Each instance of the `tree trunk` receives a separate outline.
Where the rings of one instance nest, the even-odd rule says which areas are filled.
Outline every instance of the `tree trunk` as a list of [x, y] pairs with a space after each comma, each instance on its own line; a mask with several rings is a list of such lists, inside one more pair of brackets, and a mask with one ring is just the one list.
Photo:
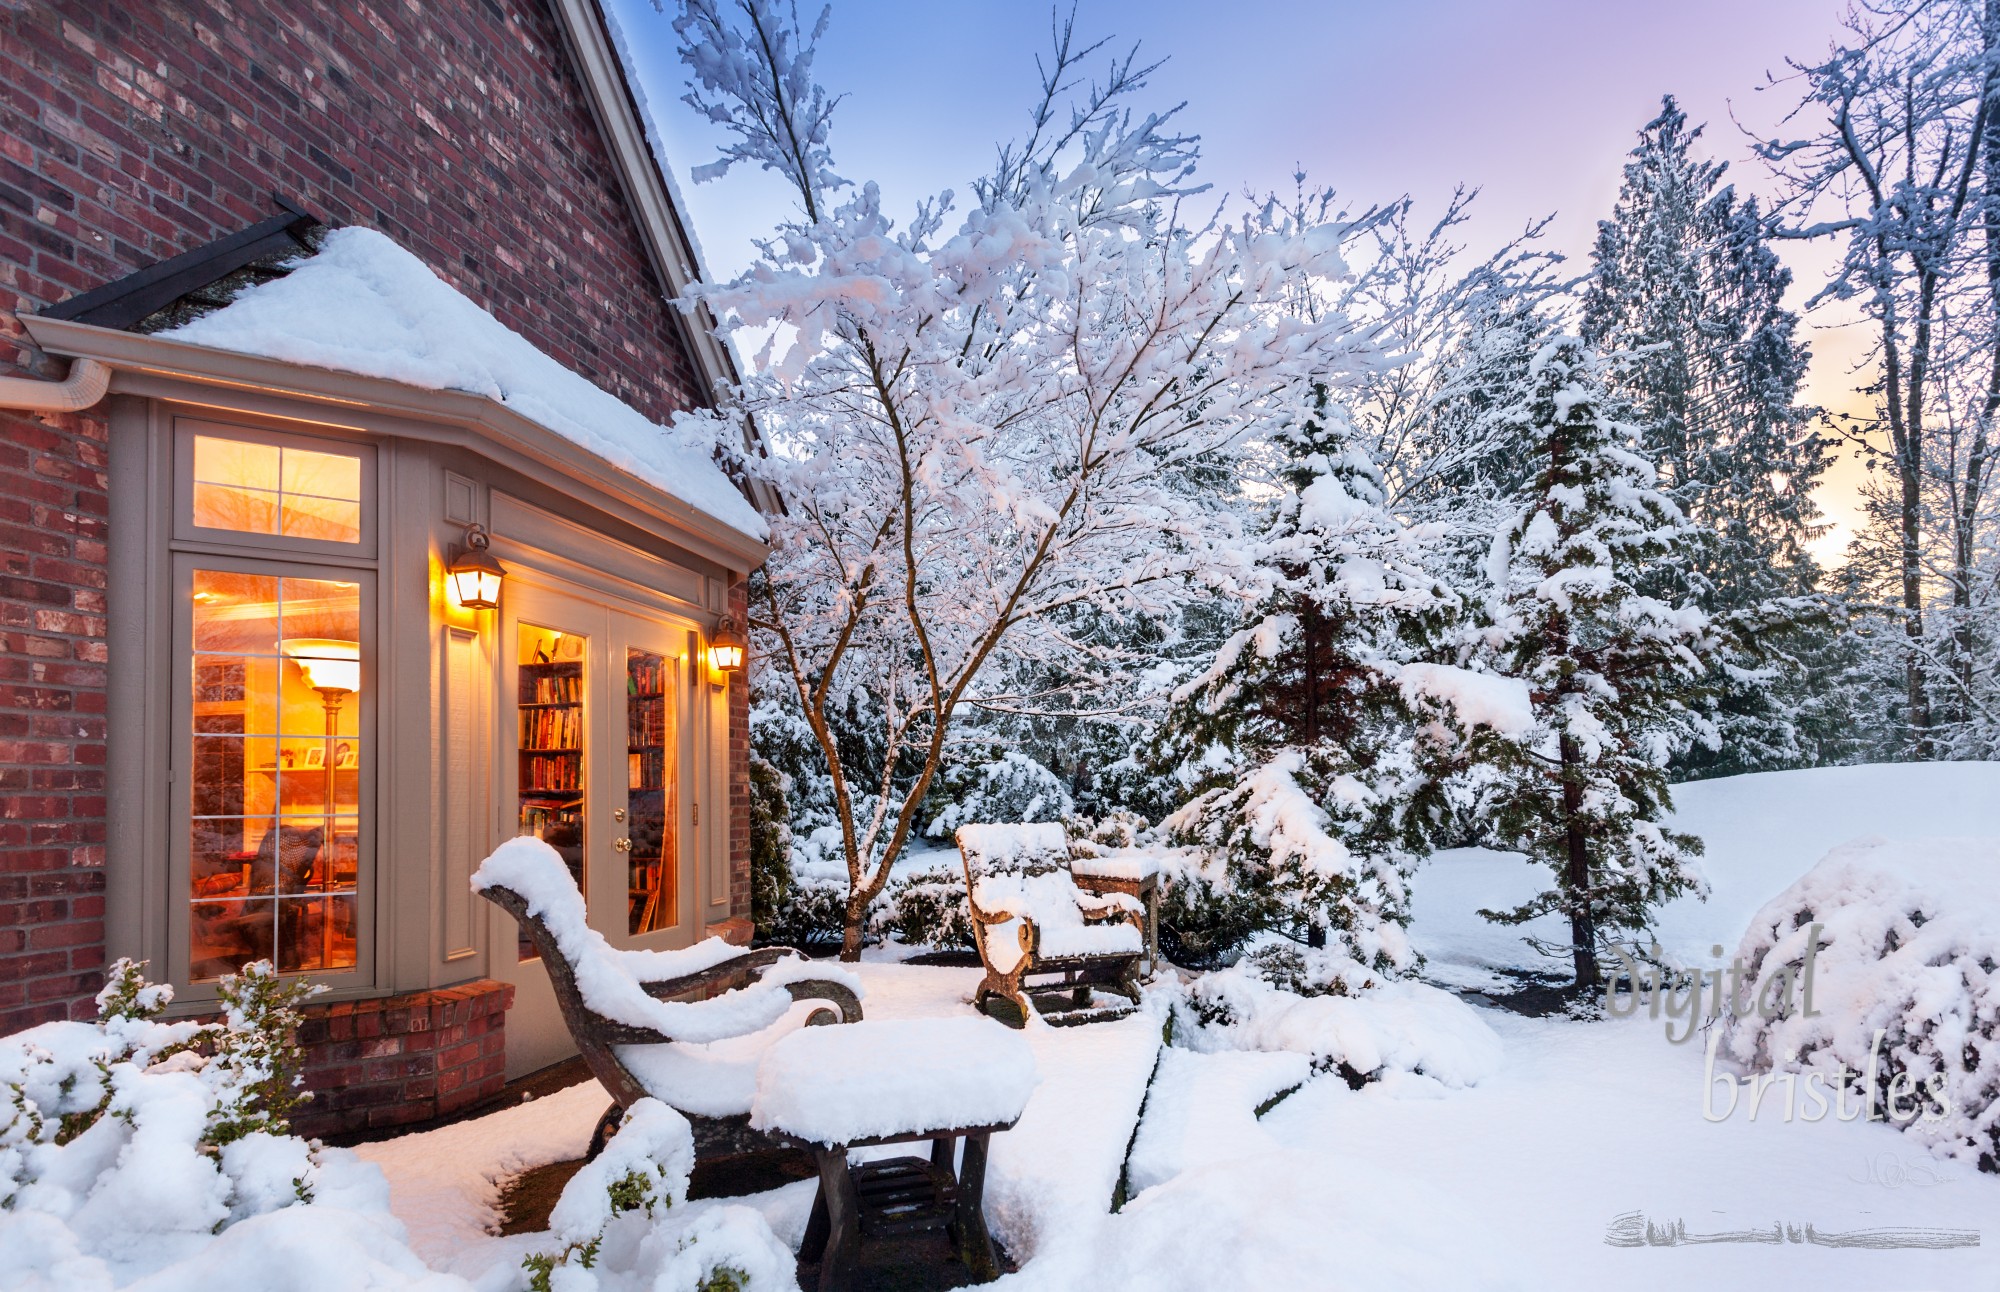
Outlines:
[[845, 908], [843, 927], [843, 938], [840, 959], [845, 962], [858, 962], [861, 956], [863, 932], [869, 902], [864, 898], [858, 901], [851, 897]]
[[1595, 922], [1589, 896], [1591, 881], [1586, 835], [1582, 818], [1581, 760], [1573, 739], [1566, 734], [1560, 737], [1561, 778], [1567, 865], [1564, 885], [1569, 901], [1575, 987], [1581, 992], [1601, 986], [1602, 976], [1595, 948]]

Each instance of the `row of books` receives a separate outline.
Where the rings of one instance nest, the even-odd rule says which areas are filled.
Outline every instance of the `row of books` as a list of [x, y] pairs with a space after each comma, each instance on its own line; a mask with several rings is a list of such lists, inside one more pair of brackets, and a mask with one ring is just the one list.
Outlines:
[[665, 782], [666, 750], [659, 748], [628, 753], [628, 790], [656, 790], [662, 788]]
[[581, 747], [582, 727], [582, 714], [580, 708], [523, 709], [520, 713], [520, 744], [523, 750], [574, 750]]
[[628, 703], [628, 748], [635, 748], [665, 744], [668, 740], [668, 727], [666, 707], [662, 701], [654, 699]]
[[667, 681], [667, 660], [661, 656], [646, 654], [628, 656], [628, 696], [656, 696], [665, 692]]
[[559, 755], [527, 753], [522, 757], [520, 772], [520, 789], [524, 791], [574, 791], [580, 788], [581, 760]]
[[547, 704], [576, 704], [582, 701], [582, 678], [580, 672], [563, 675], [531, 675], [524, 668], [522, 676], [522, 703]]

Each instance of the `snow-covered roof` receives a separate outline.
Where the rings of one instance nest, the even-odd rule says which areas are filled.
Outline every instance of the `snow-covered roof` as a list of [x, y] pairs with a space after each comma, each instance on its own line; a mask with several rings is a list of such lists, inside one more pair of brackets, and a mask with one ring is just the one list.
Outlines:
[[681, 443], [672, 432], [566, 368], [439, 278], [424, 262], [378, 231], [356, 227], [329, 232], [317, 254], [301, 259], [283, 278], [250, 288], [221, 310], [161, 334], [164, 338], [314, 367], [395, 381], [420, 389], [467, 392], [493, 400], [645, 483], [689, 505], [739, 533], [761, 541], [769, 534], [763, 519], [704, 451]]

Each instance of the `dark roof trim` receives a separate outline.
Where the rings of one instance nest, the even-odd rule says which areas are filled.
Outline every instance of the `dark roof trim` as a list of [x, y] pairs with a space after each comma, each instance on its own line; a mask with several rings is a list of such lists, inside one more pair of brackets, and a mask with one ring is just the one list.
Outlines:
[[124, 331], [191, 292], [203, 288], [261, 258], [293, 250], [310, 250], [304, 235], [321, 222], [290, 199], [274, 194], [273, 199], [283, 211], [250, 227], [44, 309], [41, 316]]

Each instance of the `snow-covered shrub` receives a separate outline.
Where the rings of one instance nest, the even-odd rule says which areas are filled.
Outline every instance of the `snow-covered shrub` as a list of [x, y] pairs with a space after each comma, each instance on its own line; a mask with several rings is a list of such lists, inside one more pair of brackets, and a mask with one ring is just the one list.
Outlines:
[[1163, 955], [1174, 964], [1195, 969], [1218, 968], [1232, 961], [1242, 946], [1264, 928], [1271, 917], [1270, 902], [1262, 895], [1238, 883], [1225, 857], [1194, 848], [1164, 849], [1159, 882], [1159, 944]]
[[772, 941], [772, 928], [776, 915], [788, 899], [793, 883], [791, 856], [793, 845], [785, 783], [789, 778], [768, 760], [753, 752], [750, 757], [749, 786], [750, 793], [751, 915], [758, 939]]
[[1336, 1070], [1355, 1085], [1399, 1072], [1430, 1078], [1449, 1088], [1476, 1085], [1500, 1065], [1500, 1040], [1474, 1010], [1451, 994], [1419, 982], [1387, 980], [1334, 948], [1306, 948], [1274, 939], [1252, 949], [1231, 967], [1199, 976], [1175, 1003], [1175, 1044], [1207, 1052], [1235, 1049], [1296, 1052], [1308, 1057], [1317, 1071]]
[[[19, 1259], [7, 1268], [31, 1286], [108, 1288], [171, 1266], [215, 1264], [203, 1249], [228, 1241], [244, 1252], [245, 1265], [228, 1267], [217, 1287], [282, 1286], [267, 1266], [272, 1252], [301, 1236], [279, 1214], [312, 1207], [319, 1227], [355, 1232], [354, 1269], [422, 1270], [403, 1246], [379, 1171], [286, 1133], [286, 1117], [299, 1101], [294, 1005], [310, 990], [259, 962], [222, 984], [224, 1018], [217, 1023], [160, 1020], [172, 989], [144, 981], [138, 965], [122, 959], [110, 968], [95, 1022], [52, 1021], [0, 1039], [0, 1249]], [[342, 1240], [329, 1236], [319, 1247], [341, 1252]], [[235, 1240], [239, 1228], [258, 1236]]]
[[759, 935], [765, 942], [801, 947], [837, 944], [841, 940], [848, 883], [838, 827], [822, 826], [801, 839], [794, 837], [790, 858], [790, 885], [769, 911], [766, 922], [759, 927]]
[[926, 946], [939, 950], [972, 949], [976, 944], [968, 910], [965, 873], [953, 854], [950, 860], [915, 870], [894, 880], [882, 899], [882, 908], [874, 922], [877, 928], [894, 935], [905, 944]]
[[550, 1214], [550, 1228], [558, 1249], [529, 1255], [523, 1262], [532, 1292], [750, 1292], [795, 1288], [793, 1256], [758, 1213], [742, 1206], [714, 1206], [691, 1216], [685, 1210], [688, 1180], [694, 1164], [693, 1131], [683, 1115], [655, 1099], [643, 1099], [631, 1106], [605, 1150], [571, 1177]]
[[[1912, 1133], [1941, 1154], [1977, 1162], [1981, 1170], [2000, 1173], [2000, 841], [1935, 839], [1907, 843], [1868, 838], [1838, 847], [1756, 914], [1738, 949], [1749, 1001], [1771, 1007], [1727, 1020], [1723, 1052], [1757, 1072], [1819, 1073], [1829, 1089], [1845, 1089], [1869, 1100], [1870, 1115]], [[1807, 974], [1808, 938], [1816, 926], [1818, 943]], [[1808, 980], [1813, 1014], [1806, 1014]]]
[[925, 832], [932, 838], [948, 839], [959, 825], [978, 823], [1036, 823], [1061, 821], [1074, 814], [1074, 802], [1060, 779], [1044, 765], [1019, 751], [1007, 750], [996, 759], [964, 770], [962, 785], [947, 785], [945, 803], [929, 822]]

